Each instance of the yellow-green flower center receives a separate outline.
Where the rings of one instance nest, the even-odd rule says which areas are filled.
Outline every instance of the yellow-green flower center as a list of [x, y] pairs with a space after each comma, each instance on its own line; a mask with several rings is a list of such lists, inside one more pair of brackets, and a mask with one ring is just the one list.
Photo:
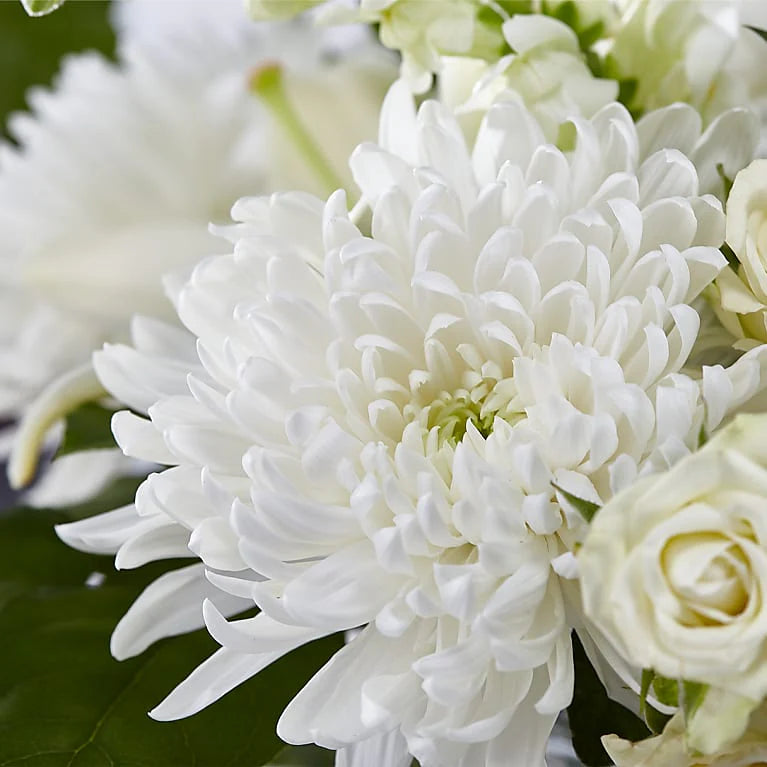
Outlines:
[[452, 391], [442, 391], [428, 403], [412, 403], [404, 408], [404, 414], [407, 420], [419, 420], [427, 433], [436, 428], [440, 444], [456, 445], [464, 438], [470, 422], [484, 438], [490, 437], [496, 416], [502, 418], [513, 425], [525, 417], [525, 413], [515, 411], [511, 401], [514, 388], [512, 379], [478, 378], [470, 388], [460, 387]]

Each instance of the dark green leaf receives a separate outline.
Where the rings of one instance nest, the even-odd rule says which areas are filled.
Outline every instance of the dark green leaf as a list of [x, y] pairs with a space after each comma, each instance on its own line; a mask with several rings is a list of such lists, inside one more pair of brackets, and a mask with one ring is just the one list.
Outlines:
[[619, 80], [619, 86], [618, 101], [625, 105], [627, 108], [631, 109], [638, 90], [639, 81], [634, 78], [626, 78]]
[[671, 716], [663, 713], [659, 711], [654, 707], [648, 704], [645, 710], [645, 721], [650, 731], [654, 734], [658, 734], [663, 731]]
[[334, 763], [334, 752], [315, 746], [288, 746], [280, 751], [272, 761], [269, 767], [333, 767]]
[[602, 20], [598, 20], [589, 26], [582, 29], [578, 32], [579, 44], [581, 50], [588, 51], [598, 40], [602, 38], [605, 33], [605, 25]]
[[737, 256], [729, 245], [725, 242], [721, 246], [720, 250], [727, 260], [730, 267], [735, 270], [740, 266], [740, 262]]
[[640, 740], [649, 736], [649, 732], [641, 720], [630, 711], [609, 698], [596, 673], [593, 669], [579, 640], [574, 633], [573, 638], [573, 651], [575, 667], [575, 683], [573, 700], [568, 710], [568, 718], [573, 737], [573, 745], [581, 761], [588, 767], [600, 767], [613, 764], [601, 744], [601, 736], [612, 733], [633, 741]]
[[76, 452], [95, 449], [115, 448], [116, 444], [111, 429], [111, 419], [114, 411], [104, 407], [94, 402], [87, 402], [68, 414], [66, 421], [64, 437], [55, 457], [58, 457]]
[[726, 173], [723, 163], [718, 163], [716, 166], [716, 170], [723, 184], [724, 190], [724, 195], [722, 199], [726, 199], [728, 198], [733, 185], [733, 180]]
[[19, 2], [0, 2], [0, 69], [5, 75], [0, 81], [0, 118], [4, 128], [9, 112], [26, 108], [25, 93], [31, 85], [47, 85], [59, 68], [61, 56], [67, 53], [88, 50], [97, 50], [109, 56], [113, 55], [115, 44], [114, 33], [109, 22], [109, 3], [104, 0], [90, 0], [86, 2], [68, 2], [54, 14], [33, 19], [28, 16]]
[[578, 497], [565, 490], [555, 483], [551, 484], [571, 505], [575, 507], [578, 512], [582, 515], [587, 522], [590, 522], [601, 507], [597, 504]]
[[83, 503], [60, 510], [70, 519], [81, 519], [118, 508], [133, 503], [139, 485], [145, 480], [143, 476], [129, 476], [115, 479], [93, 498]]
[[746, 25], [746, 27], [755, 33], [759, 36], [764, 40], [767, 41], [767, 30], [762, 29], [757, 27]]
[[579, 16], [576, 4], [573, 0], [567, 0], [561, 2], [550, 12], [552, 16], [573, 29], [577, 29]]
[[[196, 716], [176, 723], [156, 723], [145, 714], [217, 646], [204, 631], [163, 641], [135, 659], [119, 663], [108, 654], [109, 637], [114, 625], [143, 587], [170, 565], [153, 566], [134, 572], [113, 572], [111, 559], [74, 552], [56, 539], [51, 525], [67, 518], [53, 512], [23, 511], [0, 519], [0, 767], [151, 767], [255, 767], [269, 761], [283, 746], [273, 731], [280, 712], [303, 683], [342, 643], [337, 637], [310, 644], [286, 657]], [[101, 587], [89, 588], [83, 584], [92, 572], [107, 574]]]

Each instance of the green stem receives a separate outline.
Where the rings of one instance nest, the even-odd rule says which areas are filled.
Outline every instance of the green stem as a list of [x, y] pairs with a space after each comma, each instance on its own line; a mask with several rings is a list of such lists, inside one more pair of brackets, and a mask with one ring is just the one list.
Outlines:
[[315, 175], [331, 192], [344, 187], [343, 183], [318, 145], [302, 123], [300, 117], [288, 98], [284, 84], [282, 68], [278, 63], [266, 63], [254, 71], [250, 79], [251, 91], [266, 105], [281, 128]]

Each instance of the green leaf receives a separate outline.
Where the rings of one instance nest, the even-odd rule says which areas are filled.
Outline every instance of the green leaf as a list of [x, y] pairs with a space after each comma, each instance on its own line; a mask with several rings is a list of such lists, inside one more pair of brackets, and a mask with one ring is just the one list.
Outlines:
[[[291, 697], [343, 642], [336, 637], [315, 642], [287, 656], [194, 717], [174, 723], [156, 723], [145, 714], [218, 645], [203, 631], [162, 641], [137, 658], [120, 663], [111, 658], [108, 647], [111, 630], [141, 589], [175, 562], [143, 568], [138, 571], [115, 573], [110, 559], [73, 551], [57, 540], [51, 525], [68, 519], [62, 514], [39, 511], [17, 511], [0, 518], [0, 766], [4, 767], [210, 767], [255, 767], [269, 762], [284, 746], [275, 735], [275, 721]], [[89, 589], [84, 582], [94, 572], [105, 574], [103, 585]]]
[[556, 8], [549, 12], [551, 16], [575, 30], [578, 26], [579, 16], [576, 4], [573, 0], [565, 0], [557, 5]]
[[573, 634], [573, 652], [575, 667], [575, 682], [573, 700], [568, 710], [568, 717], [575, 750], [582, 762], [589, 767], [600, 767], [613, 764], [601, 744], [601, 736], [612, 733], [633, 741], [640, 740], [649, 736], [649, 732], [641, 720], [630, 711], [609, 698], [596, 673], [593, 669], [577, 636]]
[[722, 163], [718, 163], [716, 166], [716, 170], [723, 184], [724, 190], [724, 195], [722, 199], [726, 200], [728, 198], [734, 182], [727, 174]]
[[26, 108], [26, 91], [31, 85], [47, 85], [59, 68], [62, 55], [85, 50], [97, 50], [109, 56], [113, 55], [115, 47], [115, 36], [109, 20], [109, 3], [104, 0], [90, 0], [86, 2], [68, 2], [56, 13], [33, 19], [29, 17], [20, 2], [0, 2], [0, 71], [13, 74], [2, 78], [0, 85], [0, 118], [4, 128], [9, 112]]
[[709, 689], [709, 685], [702, 683], [687, 681], [682, 681], [681, 694], [679, 698], [679, 704], [682, 708], [684, 712], [686, 720], [692, 718], [703, 702]]
[[640, 698], [639, 702], [640, 714], [642, 717], [646, 717], [647, 697], [656, 673], [651, 669], [643, 669], [641, 676]]
[[736, 271], [741, 264], [737, 256], [730, 246], [725, 242], [721, 246], [720, 250], [727, 260], [730, 267]]
[[55, 457], [83, 451], [96, 449], [115, 448], [116, 444], [111, 429], [111, 419], [114, 411], [104, 407], [94, 402], [89, 402], [82, 405], [68, 415], [66, 421], [64, 437]]
[[288, 746], [280, 751], [273, 760], [269, 763], [268, 767], [333, 767], [334, 763], [334, 752], [315, 746]]
[[626, 78], [618, 80], [619, 86], [618, 101], [626, 106], [633, 113], [634, 107], [633, 103], [638, 91], [639, 81], [634, 78]]
[[605, 25], [603, 20], [597, 20], [589, 26], [581, 29], [578, 33], [579, 45], [582, 51], [589, 51], [592, 46], [605, 35]]
[[601, 507], [595, 503], [578, 497], [565, 490], [555, 483], [552, 482], [552, 486], [582, 515], [587, 522], [591, 521]]
[[677, 706], [679, 697], [679, 686], [678, 681], [657, 675], [653, 679], [652, 687], [656, 698], [661, 704], [669, 706]]
[[746, 25], [746, 27], [755, 33], [759, 36], [764, 40], [767, 41], [767, 30], [762, 29], [757, 27]]
[[35, 17], [45, 15], [55, 10], [61, 6], [65, 0], [21, 0], [23, 6], [29, 15]]
[[677, 681], [658, 675], [651, 669], [642, 669], [640, 697], [640, 712], [651, 732], [657, 734], [663, 731], [671, 716], [659, 711], [646, 700], [651, 689], [657, 700], [661, 703], [668, 706], [678, 706], [679, 686]]
[[61, 512], [71, 520], [81, 519], [122, 507], [133, 502], [138, 488], [146, 477], [140, 476], [130, 476], [116, 478], [97, 495], [89, 500], [77, 505], [61, 509]]

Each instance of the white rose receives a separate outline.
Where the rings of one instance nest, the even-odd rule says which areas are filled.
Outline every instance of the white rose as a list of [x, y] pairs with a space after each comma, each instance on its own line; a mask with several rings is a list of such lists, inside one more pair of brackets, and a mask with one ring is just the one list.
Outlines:
[[706, 683], [751, 700], [751, 708], [767, 694], [767, 420], [767, 415], [741, 416], [697, 452], [680, 461], [666, 473], [642, 479], [614, 498], [597, 513], [578, 558], [585, 612], [630, 663], [673, 679], [686, 679]]
[[767, 341], [767, 160], [759, 159], [737, 174], [728, 198], [726, 208], [726, 241], [738, 261], [721, 272], [715, 283], [707, 289], [706, 296], [722, 324], [735, 338], [734, 347], [744, 350]]
[[739, 272], [757, 300], [763, 304], [767, 304], [767, 160], [758, 159], [737, 174], [727, 201], [726, 212], [726, 241], [732, 249], [741, 265]]
[[721, 323], [734, 339], [733, 346], [740, 350], [748, 350], [762, 343], [767, 343], [767, 305], [756, 298], [745, 279], [742, 269], [738, 269], [728, 266], [719, 275], [714, 283], [708, 287], [704, 293]]

